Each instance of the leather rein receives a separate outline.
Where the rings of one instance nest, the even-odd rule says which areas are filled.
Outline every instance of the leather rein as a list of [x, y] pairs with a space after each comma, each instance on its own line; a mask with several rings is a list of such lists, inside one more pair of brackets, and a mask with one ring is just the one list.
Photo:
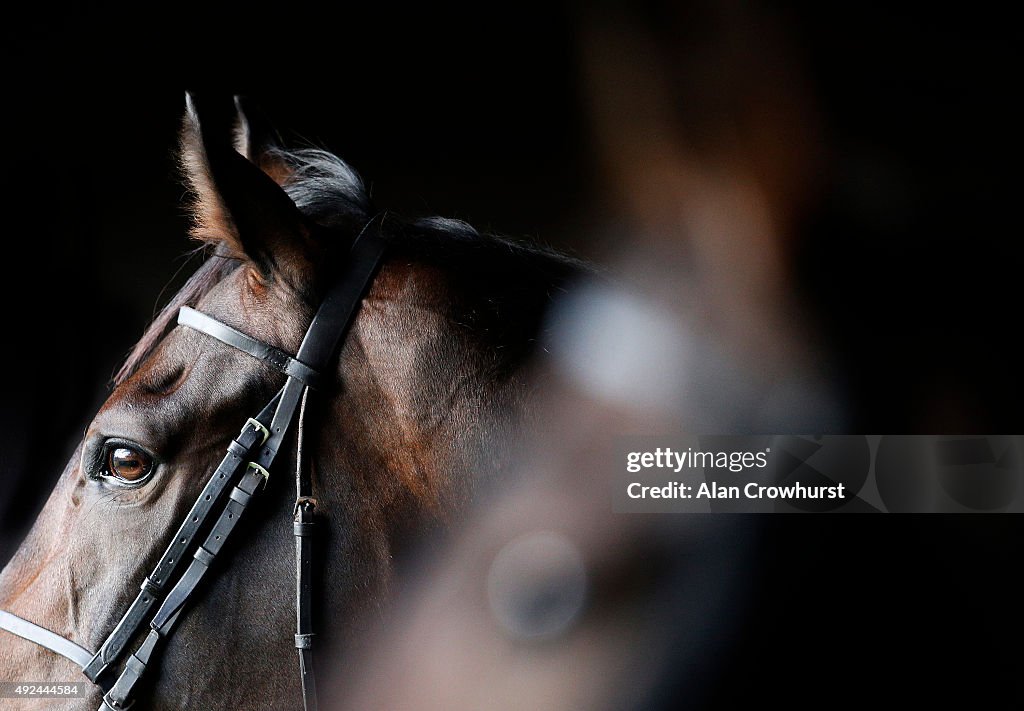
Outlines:
[[[382, 262], [388, 244], [372, 219], [354, 241], [345, 265], [318, 308], [295, 358], [187, 306], [180, 307], [177, 323], [200, 332], [272, 366], [287, 376], [284, 386], [256, 416], [248, 418], [239, 435], [229, 443], [226, 454], [179, 527], [154, 569], [142, 582], [137, 596], [95, 654], [47, 629], [0, 609], [0, 628], [64, 656], [82, 668], [86, 677], [105, 692], [99, 711], [125, 711], [135, 702], [135, 688], [142, 679], [154, 652], [171, 633], [189, 599], [229, 537], [253, 497], [266, 480], [292, 423], [297, 420], [296, 491], [293, 527], [296, 569], [296, 631], [293, 639], [298, 654], [304, 709], [313, 711], [318, 707], [312, 659], [312, 539], [316, 504], [309, 469], [302, 461], [304, 414], [309, 390], [317, 388], [356, 318], [359, 307]], [[119, 676], [114, 680], [110, 667], [121, 658], [147, 618], [150, 631], [140, 646], [127, 658]], [[185, 559], [192, 558], [183, 574], [174, 578]], [[196, 546], [202, 531], [207, 533], [201, 544]]]

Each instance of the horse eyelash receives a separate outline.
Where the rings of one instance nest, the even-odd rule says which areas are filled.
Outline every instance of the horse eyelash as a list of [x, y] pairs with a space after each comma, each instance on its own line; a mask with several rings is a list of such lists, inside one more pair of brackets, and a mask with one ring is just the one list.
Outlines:
[[[114, 437], [112, 438], [105, 438], [99, 446], [94, 448], [93, 452], [84, 454], [83, 458], [82, 467], [88, 479], [101, 482], [108, 480], [120, 481], [119, 488], [136, 488], [150, 481], [163, 461], [145, 447], [133, 441]], [[133, 448], [143, 452], [149, 457], [152, 463], [150, 471], [146, 477], [138, 482], [132, 483], [119, 480], [112, 473], [106, 472], [106, 464], [110, 450], [119, 445]]]

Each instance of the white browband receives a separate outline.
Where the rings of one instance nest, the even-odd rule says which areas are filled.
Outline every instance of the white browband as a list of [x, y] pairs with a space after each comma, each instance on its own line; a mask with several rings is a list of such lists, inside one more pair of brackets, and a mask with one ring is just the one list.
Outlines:
[[80, 667], [85, 667], [93, 656], [93, 652], [89, 651], [77, 644], [49, 630], [6, 611], [0, 610], [0, 628], [48, 649], [67, 658]]

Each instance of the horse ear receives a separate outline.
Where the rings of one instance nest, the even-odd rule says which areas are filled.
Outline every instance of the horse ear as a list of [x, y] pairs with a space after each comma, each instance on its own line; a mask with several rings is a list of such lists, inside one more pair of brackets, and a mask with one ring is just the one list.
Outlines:
[[247, 98], [236, 95], [234, 99], [236, 115], [233, 131], [233, 140], [236, 151], [258, 166], [279, 185], [284, 185], [292, 175], [292, 169], [276, 149], [281, 144], [280, 137], [259, 107]]
[[195, 199], [193, 205], [194, 237], [222, 248], [229, 255], [250, 261], [266, 279], [298, 264], [309, 249], [310, 226], [293, 202], [276, 182], [242, 153], [253, 155], [253, 134], [248, 119], [231, 103], [215, 104], [186, 93], [186, 110], [181, 137], [181, 163]]
[[253, 129], [243, 105], [243, 98], [235, 94], [234, 101], [236, 116], [233, 133], [233, 143], [236, 151], [252, 162], [258, 164], [258, 156], [260, 152], [260, 148], [253, 133]]

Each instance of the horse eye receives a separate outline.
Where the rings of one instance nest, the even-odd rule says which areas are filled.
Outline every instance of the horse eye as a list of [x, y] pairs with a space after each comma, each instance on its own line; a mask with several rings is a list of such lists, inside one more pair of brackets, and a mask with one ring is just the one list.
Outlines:
[[138, 483], [149, 475], [153, 468], [152, 458], [146, 453], [127, 446], [116, 446], [108, 451], [106, 465], [108, 475], [128, 483]]

